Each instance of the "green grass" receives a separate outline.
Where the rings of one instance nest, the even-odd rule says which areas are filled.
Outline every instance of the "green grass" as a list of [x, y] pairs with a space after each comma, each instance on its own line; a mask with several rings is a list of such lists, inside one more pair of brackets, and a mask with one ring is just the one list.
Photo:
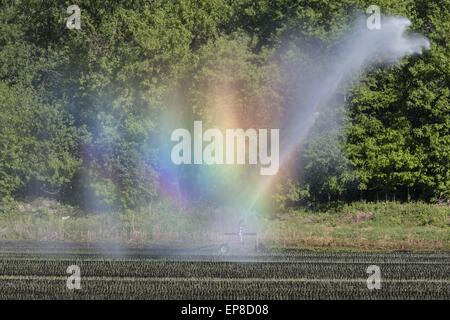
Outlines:
[[338, 211], [334, 210], [326, 212], [294, 211], [279, 215], [277, 219], [271, 221], [270, 226], [267, 230], [269, 239], [274, 242], [275, 246], [288, 247], [319, 247], [372, 249], [387, 250], [450, 250], [450, 207], [420, 203], [400, 203], [388, 202], [386, 203], [356, 203], [342, 207]]
[[[358, 202], [325, 212], [317, 212], [305, 210], [294, 210], [289, 212], [274, 214], [269, 218], [265, 215], [258, 216], [255, 225], [264, 244], [274, 248], [306, 248], [340, 250], [429, 250], [450, 251], [450, 206], [416, 203], [399, 203], [391, 202], [369, 203]], [[219, 212], [210, 208], [198, 209], [181, 209], [162, 205], [154, 206], [140, 212], [129, 212], [125, 214], [87, 214], [71, 207], [42, 199], [36, 202], [27, 204], [18, 203], [10, 210], [0, 213], [0, 240], [28, 240], [90, 242], [117, 242], [131, 244], [166, 244], [197, 245], [223, 242], [224, 223], [220, 220], [238, 221], [239, 217], [233, 217], [234, 212]]]

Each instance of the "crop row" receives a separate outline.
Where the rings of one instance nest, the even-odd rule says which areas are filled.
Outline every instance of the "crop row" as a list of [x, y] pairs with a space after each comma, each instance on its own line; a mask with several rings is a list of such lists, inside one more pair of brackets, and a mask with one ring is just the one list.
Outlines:
[[295, 280], [279, 281], [257, 280], [245, 281], [214, 279], [133, 279], [119, 278], [115, 279], [87, 278], [82, 281], [82, 286], [80, 290], [68, 290], [64, 278], [44, 279], [9, 279], [1, 278], [0, 283], [0, 299], [450, 299], [449, 281], [440, 282], [424, 281], [411, 282], [393, 281], [383, 281], [381, 290], [368, 290], [365, 281], [360, 280], [330, 281], [313, 281]]
[[[450, 253], [418, 253], [404, 252], [382, 253], [366, 253], [348, 252], [338, 253], [307, 251], [291, 251], [284, 253], [270, 253], [248, 254], [232, 255], [234, 254], [219, 255], [217, 250], [204, 251], [199, 251], [195, 253], [188, 251], [134, 249], [132, 250], [117, 250], [105, 251], [93, 249], [77, 251], [59, 249], [55, 251], [45, 252], [37, 249], [33, 250], [29, 249], [28, 253], [6, 252], [0, 252], [0, 259], [6, 259], [13, 258], [30, 260], [36, 258], [58, 259], [58, 256], [78, 258], [83, 259], [93, 259], [97, 260], [103, 258], [108, 257], [115, 260], [121, 259], [132, 260], [165, 260], [188, 261], [226, 261], [283, 262], [305, 260], [324, 261], [336, 261], [360, 263], [374, 262], [379, 263], [387, 263], [391, 262], [402, 263], [445, 263], [450, 264]], [[0, 245], [0, 251], [5, 250]]]
[[[147, 260], [143, 261], [109, 260], [14, 260], [0, 260], [0, 275], [15, 275], [62, 276], [66, 274], [67, 267], [71, 265], [79, 266], [84, 276], [127, 277], [171, 277], [190, 278], [194, 277], [249, 278], [323, 278], [340, 279], [367, 278], [366, 268], [372, 264], [328, 262], [324, 263], [296, 262], [284, 262], [280, 263], [272, 262], [200, 262]], [[431, 264], [409, 263], [379, 263], [383, 277], [387, 279], [450, 279], [450, 265], [439, 263]]]

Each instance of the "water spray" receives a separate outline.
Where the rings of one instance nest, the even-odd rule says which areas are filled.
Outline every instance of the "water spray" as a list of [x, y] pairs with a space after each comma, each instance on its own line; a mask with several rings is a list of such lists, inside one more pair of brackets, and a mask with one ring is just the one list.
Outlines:
[[[333, 61], [329, 68], [335, 72], [324, 75], [311, 74], [306, 78], [315, 79], [309, 87], [308, 94], [298, 101], [299, 108], [291, 114], [280, 132], [284, 131], [280, 149], [280, 168], [285, 163], [292, 153], [296, 151], [314, 125], [320, 113], [320, 109], [329, 104], [338, 89], [345, 86], [358, 74], [374, 64], [393, 64], [405, 56], [417, 54], [421, 54], [430, 48], [430, 41], [422, 35], [408, 33], [408, 29], [411, 25], [410, 21], [403, 17], [387, 17], [383, 18], [380, 30], [369, 30], [363, 20], [358, 20], [352, 32], [344, 38], [342, 48], [330, 54], [329, 61]], [[260, 198], [271, 185], [274, 177], [266, 177], [261, 183], [259, 188], [255, 190], [255, 195], [246, 209], [252, 210]], [[307, 114], [305, 117], [305, 109]]]

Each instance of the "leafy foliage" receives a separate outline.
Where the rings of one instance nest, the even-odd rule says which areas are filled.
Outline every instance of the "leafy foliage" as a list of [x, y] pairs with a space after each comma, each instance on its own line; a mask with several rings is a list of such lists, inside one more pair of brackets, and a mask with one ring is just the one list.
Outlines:
[[[32, 0], [2, 1], [0, 15], [0, 194], [3, 199], [35, 193], [51, 193], [96, 211], [121, 210], [148, 205], [160, 197], [160, 155], [166, 146], [161, 141], [168, 113], [178, 116], [187, 115], [213, 122], [227, 113], [238, 119], [242, 127], [275, 126], [295, 108], [297, 99], [305, 88], [297, 85], [298, 81], [308, 82], [298, 72], [304, 65], [326, 72], [326, 62], [321, 60], [357, 14], [363, 14], [370, 1], [353, 0], [335, 1], [202, 0], [198, 1], [77, 1], [82, 9], [82, 31], [72, 31], [65, 28], [66, 9], [70, 1], [58, 1], [51, 5]], [[432, 49], [420, 57], [407, 58], [399, 65], [387, 70], [373, 69], [354, 87], [344, 106], [338, 104], [337, 113], [347, 108], [336, 126], [328, 127], [319, 121], [300, 150], [295, 167], [299, 175], [285, 177], [286, 184], [276, 196], [281, 205], [293, 206], [302, 203], [326, 203], [364, 198], [370, 200], [389, 198], [407, 200], [444, 201], [450, 199], [450, 61], [449, 40], [450, 3], [444, 0], [429, 2], [414, 0], [395, 1], [385, 0], [378, 2], [384, 13], [403, 15], [411, 19], [415, 28], [431, 39]]]

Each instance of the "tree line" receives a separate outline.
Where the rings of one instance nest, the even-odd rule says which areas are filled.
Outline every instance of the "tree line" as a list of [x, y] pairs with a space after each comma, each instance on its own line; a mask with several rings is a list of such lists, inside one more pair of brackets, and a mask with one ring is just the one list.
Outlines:
[[[138, 0], [56, 1], [19, 0], [1, 2], [0, 19], [0, 197], [5, 201], [32, 195], [47, 195], [94, 210], [138, 208], [161, 198], [162, 173], [165, 166], [162, 155], [168, 148], [167, 130], [190, 118], [212, 123], [222, 120], [224, 112], [235, 115], [241, 127], [276, 127], [295, 105], [295, 97], [301, 96], [301, 88], [294, 86], [298, 77], [296, 66], [327, 67], [323, 59], [358, 14], [364, 13], [371, 1], [353, 0], [336, 1], [328, 0], [214, 0], [142, 1]], [[393, 68], [372, 68], [346, 94], [344, 101], [326, 112], [327, 121], [319, 119], [294, 158], [294, 171], [281, 178], [274, 200], [284, 206], [359, 200], [441, 201], [450, 199], [450, 2], [443, 0], [430, 1], [412, 0], [384, 0], [377, 3], [385, 14], [407, 16], [415, 29], [430, 38], [432, 49], [424, 55], [406, 58]], [[81, 8], [81, 30], [68, 30], [65, 24], [66, 8], [75, 3]], [[190, 182], [197, 173], [189, 171], [171, 178]], [[232, 109], [220, 110], [221, 103]]]

